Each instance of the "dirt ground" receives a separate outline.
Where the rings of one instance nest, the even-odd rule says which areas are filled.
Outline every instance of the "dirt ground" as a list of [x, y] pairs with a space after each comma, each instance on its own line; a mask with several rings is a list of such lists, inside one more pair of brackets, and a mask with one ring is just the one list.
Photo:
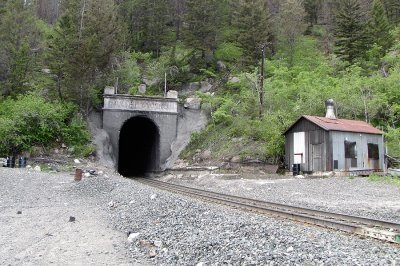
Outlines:
[[[12, 169], [0, 167], [0, 254], [0, 265], [132, 265], [127, 247], [127, 234], [113, 229], [107, 211], [107, 204], [99, 191], [94, 190], [86, 195], [88, 190], [80, 191], [72, 171], [66, 172], [39, 172], [32, 169]], [[351, 179], [347, 178], [297, 179], [292, 176], [287, 176], [266, 174], [267, 170], [249, 167], [228, 173], [224, 171], [199, 171], [173, 171], [163, 174], [162, 180], [228, 193], [303, 206], [309, 206], [329, 210], [334, 210], [396, 221], [400, 210], [399, 188], [380, 182], [372, 183], [365, 179], [357, 178]], [[100, 168], [104, 171], [103, 178], [114, 178], [114, 170], [107, 168]], [[83, 168], [99, 170], [96, 165], [82, 165]], [[104, 190], [113, 189], [105, 186]]]
[[0, 247], [0, 265], [7, 265], [121, 265], [128, 264], [123, 245], [126, 241], [126, 235], [111, 228], [106, 218], [106, 212], [96, 204], [96, 198], [75, 197], [68, 192], [74, 185], [73, 177], [69, 174], [60, 174], [38, 173], [34, 171], [0, 168], [0, 186], [2, 192], [0, 198]]

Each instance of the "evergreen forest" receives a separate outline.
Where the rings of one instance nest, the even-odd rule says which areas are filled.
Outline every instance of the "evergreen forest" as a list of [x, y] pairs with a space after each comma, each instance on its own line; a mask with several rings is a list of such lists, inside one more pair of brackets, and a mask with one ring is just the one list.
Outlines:
[[93, 153], [85, 120], [92, 110], [101, 110], [103, 90], [107, 86], [116, 86], [119, 93], [137, 95], [139, 85], [147, 84], [146, 96], [164, 95], [164, 78], [167, 74], [166, 89], [180, 92], [189, 84], [206, 81], [213, 85], [210, 92], [195, 92], [202, 100], [202, 107], [210, 117], [208, 126], [201, 132], [193, 135], [189, 146], [180, 156], [191, 159], [200, 150], [210, 149], [214, 158], [239, 155], [243, 158], [256, 158], [263, 161], [282, 158], [284, 151], [284, 131], [302, 115], [325, 115], [324, 101], [332, 97], [336, 103], [336, 115], [340, 118], [364, 120], [384, 131], [389, 154], [400, 157], [400, 0], [71, 0], [0, 0], [0, 156], [30, 151], [35, 147], [48, 147], [58, 142], [74, 147], [74, 152], [84, 155]]

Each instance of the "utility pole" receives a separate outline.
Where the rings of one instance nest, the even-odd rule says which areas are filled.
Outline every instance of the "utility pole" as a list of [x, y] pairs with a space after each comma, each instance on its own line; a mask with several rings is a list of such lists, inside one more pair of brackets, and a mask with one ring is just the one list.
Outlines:
[[262, 48], [262, 55], [261, 70], [260, 87], [259, 98], [260, 104], [259, 113], [259, 117], [261, 118], [263, 113], [264, 95], [264, 90], [263, 92], [264, 86], [264, 70], [265, 52], [265, 46], [267, 45], [263, 45]]
[[168, 96], [167, 95], [167, 74], [165, 71], [164, 82], [164, 97]]
[[259, 117], [261, 118], [263, 113], [264, 97], [264, 81], [265, 75], [264, 77], [265, 59], [265, 49], [269, 44], [269, 42], [265, 42], [261, 47], [262, 54], [261, 69], [260, 81], [259, 100], [259, 105], [260, 103], [259, 110]]

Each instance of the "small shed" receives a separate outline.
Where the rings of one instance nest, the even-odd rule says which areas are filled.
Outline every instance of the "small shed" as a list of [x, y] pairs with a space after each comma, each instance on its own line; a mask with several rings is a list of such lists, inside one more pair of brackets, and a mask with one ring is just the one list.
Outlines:
[[384, 139], [382, 131], [363, 121], [342, 119], [337, 119], [334, 112], [334, 100], [326, 100], [327, 113], [325, 117], [303, 115], [290, 127], [284, 132], [285, 138], [285, 159], [288, 167], [299, 166], [301, 171], [306, 172], [314, 172], [337, 171], [347, 172], [368, 171], [381, 171], [385, 169], [384, 162]]

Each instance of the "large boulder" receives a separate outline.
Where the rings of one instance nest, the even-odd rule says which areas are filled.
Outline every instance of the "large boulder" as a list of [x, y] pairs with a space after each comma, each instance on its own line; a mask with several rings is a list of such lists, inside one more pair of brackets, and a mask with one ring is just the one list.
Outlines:
[[203, 160], [207, 160], [211, 158], [211, 152], [210, 150], [207, 150], [203, 151], [200, 155], [200, 159]]
[[230, 162], [234, 163], [238, 163], [242, 162], [242, 160], [240, 156], [235, 156], [231, 158]]
[[147, 85], [145, 84], [140, 84], [138, 87], [138, 92], [141, 94], [145, 94], [147, 89]]
[[167, 93], [166, 98], [168, 98], [177, 99], [178, 97], [178, 92], [175, 90], [169, 90]]
[[203, 92], [209, 92], [211, 90], [212, 86], [212, 84], [211, 84], [207, 81], [201, 81], [200, 84], [200, 90]]
[[195, 91], [200, 89], [200, 85], [199, 82], [191, 82], [190, 84], [189, 82], [188, 89], [190, 91]]
[[157, 79], [153, 79], [143, 78], [142, 82], [148, 86], [153, 86], [157, 84], [159, 80]]
[[226, 66], [223, 61], [217, 61], [216, 65], [217, 71], [221, 72], [226, 70]]
[[239, 83], [240, 82], [240, 78], [238, 77], [230, 77], [229, 80], [230, 83]]
[[192, 109], [199, 110], [201, 107], [201, 99], [197, 97], [189, 97], [191, 98], [187, 98], [185, 102], [184, 107], [188, 109]]
[[107, 86], [106, 88], [105, 86], [104, 93], [106, 95], [115, 94], [115, 88], [111, 86]]

